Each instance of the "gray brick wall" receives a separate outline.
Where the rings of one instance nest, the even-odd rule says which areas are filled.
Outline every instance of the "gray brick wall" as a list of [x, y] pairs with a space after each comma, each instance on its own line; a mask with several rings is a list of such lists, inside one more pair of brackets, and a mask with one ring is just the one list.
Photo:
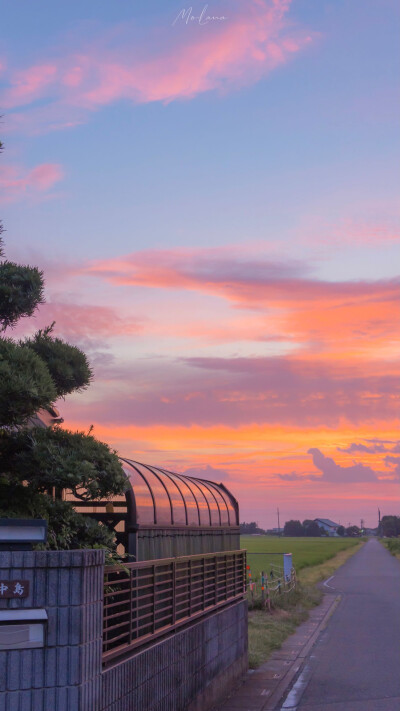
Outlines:
[[102, 711], [205, 711], [226, 696], [234, 680], [247, 671], [247, 601], [242, 601], [226, 608], [138, 653], [129, 659], [105, 670], [103, 674]]
[[0, 651], [0, 711], [96, 711], [100, 704], [101, 682], [102, 609], [104, 561], [104, 552], [99, 550], [83, 550], [79, 551], [48, 551], [0, 552], [0, 579], [23, 579], [31, 581], [29, 597], [22, 599], [0, 599], [0, 608], [45, 608], [48, 614], [47, 634], [44, 649]]
[[45, 608], [48, 614], [48, 629], [43, 649], [0, 651], [0, 711], [205, 711], [226, 695], [233, 681], [247, 670], [247, 601], [241, 601], [170, 635], [124, 661], [102, 670], [102, 609], [104, 566], [104, 551], [83, 550], [79, 551], [0, 552], [0, 579], [23, 579], [31, 581], [29, 597], [22, 599], [0, 599], [0, 608]]

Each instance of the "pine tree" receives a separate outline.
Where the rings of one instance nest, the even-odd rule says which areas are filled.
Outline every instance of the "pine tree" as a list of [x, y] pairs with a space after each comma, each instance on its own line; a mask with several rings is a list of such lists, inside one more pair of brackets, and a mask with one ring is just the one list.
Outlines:
[[38, 427], [33, 418], [40, 410], [51, 410], [56, 400], [73, 392], [87, 389], [92, 379], [92, 372], [86, 356], [80, 349], [54, 336], [53, 332], [54, 324], [36, 333], [34, 337], [16, 340], [9, 336], [10, 330], [24, 317], [32, 316], [40, 304], [44, 302], [44, 274], [36, 267], [20, 265], [4, 259], [1, 222], [0, 225], [0, 517], [45, 518], [48, 522], [48, 548], [75, 548], [99, 546], [114, 550], [113, 534], [104, 526], [76, 511], [68, 501], [63, 500], [62, 493], [66, 489], [82, 500], [93, 501], [122, 493], [126, 487], [126, 479], [116, 452], [95, 438], [91, 433], [73, 432], [56, 425], [52, 427]]

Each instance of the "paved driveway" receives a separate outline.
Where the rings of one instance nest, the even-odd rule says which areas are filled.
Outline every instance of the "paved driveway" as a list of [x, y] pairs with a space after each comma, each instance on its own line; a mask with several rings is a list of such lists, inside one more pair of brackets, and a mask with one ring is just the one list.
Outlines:
[[329, 593], [341, 595], [341, 601], [313, 648], [299, 677], [280, 708], [285, 710], [296, 709], [300, 711], [400, 711], [400, 562], [392, 557], [377, 540], [372, 539], [341, 568], [327, 583], [325, 590]]

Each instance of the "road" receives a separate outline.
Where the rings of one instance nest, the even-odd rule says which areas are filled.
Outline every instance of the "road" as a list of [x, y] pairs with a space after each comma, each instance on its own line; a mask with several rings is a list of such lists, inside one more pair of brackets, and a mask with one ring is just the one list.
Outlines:
[[324, 588], [327, 593], [341, 596], [339, 604], [313, 648], [297, 680], [281, 706], [281, 710], [318, 711], [400, 711], [400, 564], [377, 540], [371, 539], [328, 581]]

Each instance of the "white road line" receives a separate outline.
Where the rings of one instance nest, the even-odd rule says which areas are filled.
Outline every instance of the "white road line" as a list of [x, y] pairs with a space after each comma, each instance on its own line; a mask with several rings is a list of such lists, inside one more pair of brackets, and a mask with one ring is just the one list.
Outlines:
[[285, 700], [281, 708], [281, 711], [289, 710], [294, 711], [298, 708], [298, 704], [301, 698], [308, 683], [310, 676], [310, 669], [307, 664], [304, 669], [300, 674], [297, 680], [290, 691]]
[[332, 580], [334, 576], [333, 575], [327, 579], [324, 583], [323, 582], [324, 586], [329, 587], [331, 589], [336, 589], [333, 586], [329, 585], [329, 581], [331, 581]]

